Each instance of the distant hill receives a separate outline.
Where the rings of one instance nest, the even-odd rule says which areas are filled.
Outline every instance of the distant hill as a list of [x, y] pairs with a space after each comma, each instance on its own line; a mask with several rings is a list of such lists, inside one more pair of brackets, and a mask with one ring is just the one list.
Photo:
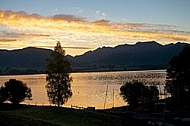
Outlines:
[[10, 51], [4, 50], [0, 50], [0, 60], [1, 58], [0, 65], [2, 67], [20, 67], [30, 67], [28, 68], [37, 67], [44, 67], [44, 66], [46, 63], [46, 59], [49, 55], [51, 51], [51, 50], [44, 49], [31, 47], [26, 48], [17, 50]]
[[29, 47], [26, 48], [15, 50], [10, 51], [6, 50], [0, 50], [0, 71], [1, 69], [0, 73], [14, 74], [27, 73], [40, 73], [44, 72], [44, 69], [46, 65], [46, 60], [49, 56], [51, 52], [51, 50], [39, 48]]
[[[184, 45], [190, 45], [186, 43], [181, 43], [179, 42], [175, 44], [162, 45], [154, 41], [148, 42], [138, 42], [133, 45], [124, 44], [126, 45], [119, 45], [115, 47], [105, 47], [99, 48], [93, 51], [88, 51], [82, 55], [73, 57], [68, 55], [67, 58], [71, 63], [74, 71], [96, 71], [119, 70], [128, 70], [151, 69], [166, 69], [171, 58], [175, 55], [181, 50]], [[49, 56], [52, 50], [46, 49], [29, 47], [27, 48], [9, 51], [7, 50], [0, 50], [0, 73], [20, 74], [29, 73], [38, 73], [42, 72], [43, 74], [46, 64], [46, 60]]]
[[91, 67], [91, 69], [101, 68], [105, 68], [115, 70], [119, 69], [120, 70], [126, 70], [147, 69], [165, 69], [168, 67], [168, 63], [172, 57], [178, 53], [182, 48], [185, 45], [190, 45], [186, 43], [181, 43], [179, 42], [175, 44], [162, 45], [154, 41], [149, 41], [151, 42], [137, 42], [136, 44], [132, 45], [124, 44], [126, 45], [119, 45], [115, 47], [105, 47], [99, 48], [93, 51], [86, 52], [85, 54], [79, 56], [73, 57], [69, 57], [70, 61], [72, 61], [73, 66], [80, 66], [87, 67], [85, 66]]

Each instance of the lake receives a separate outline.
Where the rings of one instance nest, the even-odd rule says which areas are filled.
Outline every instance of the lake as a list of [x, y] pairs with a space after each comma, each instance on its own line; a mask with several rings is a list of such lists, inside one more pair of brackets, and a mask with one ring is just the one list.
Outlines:
[[[128, 71], [106, 72], [93, 72], [75, 73], [71, 73], [73, 80], [72, 85], [71, 83], [73, 95], [64, 106], [66, 107], [70, 107], [72, 105], [83, 107], [93, 106], [99, 109], [115, 107], [122, 106], [126, 105], [127, 103], [123, 101], [122, 97], [119, 95], [120, 91], [120, 87], [125, 83], [132, 80], [137, 80], [149, 83], [158, 83], [159, 85], [158, 87], [161, 92], [163, 92], [164, 83], [165, 85], [166, 71], [164, 70], [150, 70], [146, 71]], [[45, 86], [46, 84], [46, 75], [44, 74], [38, 74], [34, 75], [18, 75], [0, 76], [0, 86], [10, 79], [17, 79], [22, 81], [26, 83], [28, 87], [30, 87], [32, 91], [32, 95], [33, 100], [31, 101], [27, 101], [23, 102], [24, 104], [41, 105], [50, 105], [46, 92]], [[107, 94], [106, 96], [106, 92], [107, 90]]]

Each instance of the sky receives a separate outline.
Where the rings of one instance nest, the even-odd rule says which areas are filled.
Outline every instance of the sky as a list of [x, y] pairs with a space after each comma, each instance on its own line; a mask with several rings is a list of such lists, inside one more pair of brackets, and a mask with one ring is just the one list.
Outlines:
[[123, 44], [134, 44], [137, 42], [156, 41], [163, 45], [171, 43], [181, 42], [190, 43], [190, 0], [0, 0], [0, 49], [6, 49], [10, 50], [15, 49], [19, 49], [31, 46], [36, 47], [53, 49], [53, 48], [59, 40], [66, 51], [66, 54], [74, 56], [83, 54], [83, 53], [103, 46], [112, 47]]

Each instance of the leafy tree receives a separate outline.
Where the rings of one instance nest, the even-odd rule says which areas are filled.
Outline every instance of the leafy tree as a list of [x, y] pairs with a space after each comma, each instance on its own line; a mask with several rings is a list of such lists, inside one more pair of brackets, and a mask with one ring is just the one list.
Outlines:
[[134, 81], [132, 82], [128, 82], [126, 83], [122, 86], [121, 86], [120, 90], [120, 94], [126, 102], [128, 102], [129, 105], [131, 109], [133, 109], [137, 108], [139, 104], [147, 103], [158, 99], [159, 92], [156, 86], [145, 86], [142, 82]]
[[146, 89], [144, 95], [146, 99], [146, 102], [157, 101], [159, 98], [159, 91], [156, 85], [149, 85], [151, 86], [146, 86]]
[[65, 52], [62, 48], [60, 43], [59, 41], [55, 47], [54, 46], [54, 50], [51, 54], [51, 56], [48, 60], [47, 58], [46, 74], [47, 73], [46, 79], [47, 83], [46, 87], [47, 91], [47, 94], [49, 98], [50, 103], [59, 105], [58, 106], [58, 107], [66, 102], [67, 102], [68, 98], [69, 98], [72, 96], [71, 85], [72, 78], [71, 77], [70, 78], [71, 66], [68, 60], [66, 60], [65, 56]]
[[1, 102], [3, 102], [7, 100], [14, 104], [18, 104], [23, 101], [26, 100], [31, 100], [32, 95], [31, 93], [31, 89], [27, 87], [27, 85], [21, 81], [19, 80], [13, 79], [8, 80], [10, 81], [5, 82], [4, 86], [2, 86], [0, 90], [1, 94], [0, 99], [1, 97]]
[[190, 104], [187, 99], [188, 98], [190, 97], [190, 59], [189, 61], [190, 55], [190, 47], [188, 46], [184, 46], [184, 47], [179, 54], [173, 57], [169, 62], [170, 66], [167, 70], [166, 86], [165, 87], [168, 92], [172, 94], [171, 95], [172, 102], [175, 102], [177, 106], [179, 109], [184, 106], [186, 106], [190, 107]]

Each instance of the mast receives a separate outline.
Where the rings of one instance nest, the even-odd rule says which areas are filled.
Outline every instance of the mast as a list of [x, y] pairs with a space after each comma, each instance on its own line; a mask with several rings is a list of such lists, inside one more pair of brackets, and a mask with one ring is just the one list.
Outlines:
[[104, 110], [106, 105], [106, 101], [108, 90], [108, 85], [107, 85], [105, 97], [104, 106]]
[[114, 107], [114, 87], [113, 89], [113, 109]]

